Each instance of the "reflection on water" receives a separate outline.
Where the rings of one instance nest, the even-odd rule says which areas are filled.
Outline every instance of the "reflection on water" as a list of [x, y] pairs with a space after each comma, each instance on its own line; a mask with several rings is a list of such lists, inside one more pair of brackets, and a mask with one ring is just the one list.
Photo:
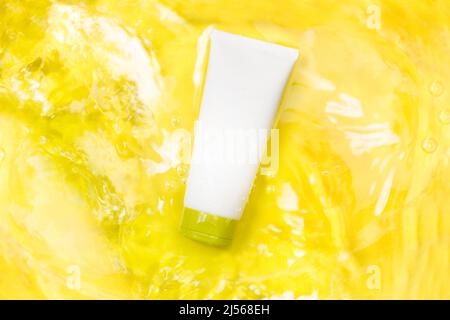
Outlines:
[[[312, 7], [308, 1], [180, 1], [31, 1], [5, 0], [0, 6], [0, 298], [283, 298], [294, 299], [349, 298], [450, 298], [450, 213], [449, 195], [450, 94], [447, 87], [450, 75], [448, 1], [395, 3], [380, 0], [368, 5], [350, 0], [329, 7], [328, 1], [316, 1]], [[284, 97], [278, 126], [280, 138], [279, 171], [270, 175], [259, 175], [233, 244], [228, 250], [212, 248], [183, 238], [178, 231], [188, 166], [181, 159], [186, 140], [173, 137], [180, 129], [192, 133], [198, 112], [209, 31], [214, 26], [230, 31], [300, 49], [300, 58]]]

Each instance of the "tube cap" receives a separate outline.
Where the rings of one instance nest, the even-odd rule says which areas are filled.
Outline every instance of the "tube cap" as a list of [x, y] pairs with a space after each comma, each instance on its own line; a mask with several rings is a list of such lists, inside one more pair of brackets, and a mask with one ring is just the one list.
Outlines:
[[191, 239], [211, 245], [218, 246], [226, 246], [230, 244], [234, 233], [234, 230], [238, 220], [226, 218], [189, 208], [184, 208], [183, 216], [181, 222], [180, 230], [183, 235]]

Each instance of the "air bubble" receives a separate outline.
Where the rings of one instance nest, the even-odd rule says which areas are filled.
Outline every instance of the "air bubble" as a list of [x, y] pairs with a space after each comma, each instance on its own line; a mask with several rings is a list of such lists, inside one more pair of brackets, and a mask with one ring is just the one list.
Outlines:
[[438, 97], [436, 96], [440, 96], [443, 93], [444, 89], [442, 82], [438, 81], [433, 81], [430, 86], [429, 90], [432, 95]]
[[178, 165], [176, 169], [177, 173], [180, 177], [182, 177], [186, 176], [187, 172], [187, 169], [185, 165], [181, 164], [182, 165]]
[[170, 192], [174, 191], [177, 187], [177, 185], [175, 181], [171, 180], [167, 180], [164, 184], [165, 190], [169, 192]]
[[176, 117], [172, 117], [174, 118], [171, 118], [170, 122], [172, 126], [173, 127], [178, 127], [180, 123], [180, 120]]
[[447, 110], [442, 110], [439, 115], [439, 119], [442, 124], [450, 124], [450, 109], [445, 109]]
[[184, 183], [186, 182], [188, 173], [188, 167], [186, 165], [182, 164], [181, 164], [176, 167], [176, 171], [179, 177], [181, 178], [181, 182]]
[[270, 184], [266, 186], [265, 191], [270, 194], [271, 194], [275, 193], [276, 189], [275, 185], [271, 184]]
[[425, 152], [430, 153], [434, 152], [437, 148], [438, 144], [436, 140], [433, 138], [430, 137], [425, 139], [424, 140], [422, 144], [422, 148]]

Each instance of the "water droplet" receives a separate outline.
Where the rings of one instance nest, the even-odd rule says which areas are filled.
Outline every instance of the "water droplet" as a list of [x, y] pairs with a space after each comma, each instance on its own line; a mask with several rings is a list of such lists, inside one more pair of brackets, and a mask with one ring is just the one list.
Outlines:
[[450, 109], [444, 109], [446, 110], [442, 110], [439, 115], [439, 119], [442, 124], [450, 124]]
[[430, 153], [434, 152], [437, 148], [438, 144], [437, 141], [433, 138], [429, 137], [425, 139], [424, 138], [422, 145], [423, 150], [428, 153]]
[[432, 82], [429, 88], [430, 93], [435, 96], [439, 96], [443, 93], [444, 89], [442, 82], [436, 80]]

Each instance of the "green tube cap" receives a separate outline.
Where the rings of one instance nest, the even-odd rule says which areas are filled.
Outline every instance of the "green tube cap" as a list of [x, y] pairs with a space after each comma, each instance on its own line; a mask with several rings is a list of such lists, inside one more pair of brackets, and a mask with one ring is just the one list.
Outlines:
[[181, 222], [180, 230], [183, 235], [189, 238], [209, 245], [218, 246], [226, 246], [230, 244], [234, 233], [234, 230], [238, 220], [226, 218], [189, 208], [184, 208], [183, 216]]

